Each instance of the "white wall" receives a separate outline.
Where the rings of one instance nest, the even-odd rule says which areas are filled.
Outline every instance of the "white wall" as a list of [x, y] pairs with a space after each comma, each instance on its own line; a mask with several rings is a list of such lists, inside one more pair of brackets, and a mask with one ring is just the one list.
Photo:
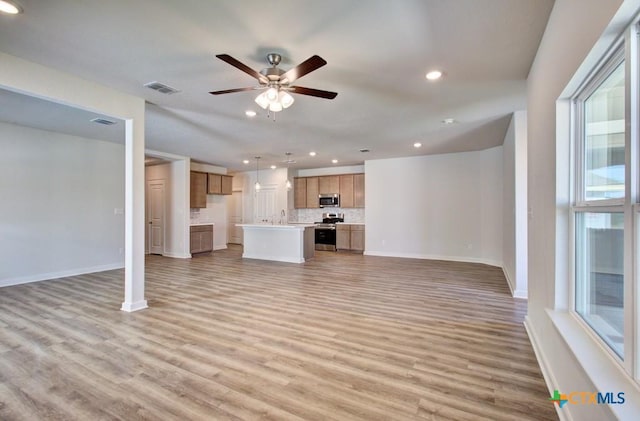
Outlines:
[[[553, 310], [566, 306], [567, 296], [568, 273], [556, 269], [567, 266], [568, 256], [567, 207], [568, 183], [561, 179], [556, 180], [556, 135], [567, 128], [556, 125], [556, 110], [563, 105], [555, 103], [603, 32], [621, 4], [621, 0], [556, 0], [552, 13], [528, 78], [528, 202], [530, 209], [528, 229], [529, 240], [528, 267], [528, 315], [525, 322], [550, 390], [557, 389], [565, 393], [576, 391], [599, 391], [592, 379], [620, 371], [615, 368], [610, 370], [601, 364], [579, 362], [579, 355], [593, 350], [592, 356], [607, 354], [590, 339], [573, 349], [568, 346], [569, 341], [578, 336], [583, 329], [576, 323], [567, 331], [552, 321]], [[626, 389], [627, 404], [613, 408], [607, 405], [567, 405], [559, 412], [565, 419], [584, 420], [614, 419], [613, 410], [637, 407], [637, 400], [630, 397], [638, 394], [636, 385]], [[559, 165], [567, 167], [568, 157], [565, 150], [559, 157]], [[605, 391], [620, 391], [620, 384], [608, 383]], [[627, 15], [627, 22], [637, 12], [633, 11]], [[638, 2], [625, 1], [623, 6]], [[623, 419], [637, 419], [637, 411], [635, 416]]]
[[503, 144], [503, 269], [513, 295], [519, 298], [527, 298], [527, 149], [527, 128], [526, 111], [518, 111], [514, 113]]
[[0, 215], [0, 286], [35, 281], [124, 267], [124, 167], [125, 151], [123, 145], [72, 136], [10, 124], [0, 123]]
[[124, 120], [125, 132], [125, 247], [124, 300], [121, 309], [125, 311], [135, 311], [148, 307], [144, 296], [144, 256], [144, 234], [145, 228], [144, 205], [144, 126], [145, 104], [143, 99], [119, 92], [96, 83], [92, 82], [0, 52], [0, 87], [60, 103], [94, 111], [104, 115]]
[[[275, 212], [277, 221], [280, 215], [280, 211], [284, 209], [288, 219], [290, 211], [288, 207], [289, 197], [292, 193], [286, 189], [287, 172], [287, 168], [285, 168], [259, 170], [259, 182], [263, 188], [272, 187], [277, 190], [276, 207]], [[243, 190], [243, 196], [244, 216], [243, 218], [246, 223], [256, 223], [255, 218], [254, 208], [255, 190], [254, 185], [256, 181], [256, 171], [246, 171], [248, 172], [234, 173], [233, 186], [234, 190]]]
[[502, 266], [502, 162], [503, 156], [502, 147], [496, 147], [485, 151], [365, 161], [366, 254], [415, 258], [427, 258], [478, 262]]
[[[186, 258], [190, 257], [188, 235], [189, 215], [186, 211], [188, 208], [187, 186], [189, 182], [187, 175], [188, 173], [187, 167], [188, 163], [184, 160], [177, 160], [166, 164], [149, 166], [146, 169], [145, 176], [147, 181], [152, 180], [165, 180], [165, 238], [163, 255], [169, 257]], [[146, 234], [146, 250], [148, 253], [148, 228]]]

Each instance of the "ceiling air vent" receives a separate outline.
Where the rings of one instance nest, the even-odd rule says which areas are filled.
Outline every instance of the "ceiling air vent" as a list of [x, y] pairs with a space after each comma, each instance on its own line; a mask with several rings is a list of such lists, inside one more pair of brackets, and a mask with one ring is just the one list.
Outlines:
[[92, 122], [104, 125], [112, 125], [117, 124], [115, 123], [117, 122], [102, 118], [96, 118], [89, 120]]
[[144, 84], [143, 86], [157, 91], [161, 93], [170, 95], [181, 91], [178, 90], [162, 83], [155, 81]]

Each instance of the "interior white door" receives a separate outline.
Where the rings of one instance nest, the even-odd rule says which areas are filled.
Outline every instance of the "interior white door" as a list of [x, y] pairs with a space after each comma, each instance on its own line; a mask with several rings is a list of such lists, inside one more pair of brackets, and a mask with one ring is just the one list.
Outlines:
[[279, 215], [277, 207], [277, 186], [264, 186], [257, 192], [256, 192], [254, 204], [254, 219], [255, 223], [267, 223], [278, 222]]
[[165, 210], [165, 185], [164, 180], [151, 180], [147, 182], [147, 194], [148, 234], [148, 249], [150, 254], [164, 254]]
[[233, 191], [231, 196], [229, 197], [228, 214], [228, 242], [234, 244], [243, 244], [243, 232], [241, 227], [237, 227], [236, 224], [241, 224], [243, 221], [243, 191]]

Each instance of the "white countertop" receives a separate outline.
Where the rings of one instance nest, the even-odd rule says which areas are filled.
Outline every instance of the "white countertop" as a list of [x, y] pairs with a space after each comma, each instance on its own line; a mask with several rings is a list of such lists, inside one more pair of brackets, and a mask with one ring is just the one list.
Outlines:
[[336, 225], [365, 225], [365, 223], [361, 222], [337, 222]]
[[202, 223], [191, 223], [190, 226], [197, 226], [212, 225], [216, 225], [212, 222], [204, 222]]
[[252, 228], [273, 229], [303, 229], [309, 227], [315, 227], [315, 224], [307, 224], [289, 223], [287, 224], [236, 224], [236, 226], [245, 228]]

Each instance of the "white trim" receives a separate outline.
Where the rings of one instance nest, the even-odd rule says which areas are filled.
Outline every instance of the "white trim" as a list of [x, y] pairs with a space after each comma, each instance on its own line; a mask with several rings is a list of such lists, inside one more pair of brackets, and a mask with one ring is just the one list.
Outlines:
[[192, 257], [191, 254], [183, 254], [177, 253], [167, 252], [163, 254], [164, 257], [177, 258], [187, 259]]
[[528, 299], [528, 292], [529, 291], [525, 290], [514, 289], [513, 283], [505, 266], [502, 267], [503, 273], [504, 275], [511, 294], [513, 298], [524, 299]]
[[408, 253], [385, 252], [381, 251], [371, 251], [367, 250], [362, 254], [371, 256], [388, 257], [409, 258], [413, 259], [436, 260], [451, 261], [471, 263], [479, 263], [502, 268], [502, 262], [495, 261], [495, 260], [480, 258], [457, 256], [431, 255], [426, 254]]
[[127, 312], [133, 312], [148, 308], [147, 301], [145, 300], [140, 300], [142, 301], [132, 302], [134, 303], [127, 302], [123, 302], [122, 305], [121, 310]]
[[220, 250], [224, 250], [228, 248], [226, 244], [222, 245], [221, 245], [217, 247], [214, 246], [213, 251]]
[[268, 256], [261, 254], [255, 255], [244, 253], [243, 252], [242, 257], [243, 258], [261, 260], [274, 261], [290, 263], [304, 263], [306, 259], [302, 258], [297, 259], [293, 258], [289, 259], [281, 256]]
[[14, 278], [11, 278], [0, 280], [0, 287], [4, 287], [9, 286], [49, 280], [55, 280], [68, 277], [81, 275], [89, 273], [93, 273], [125, 268], [124, 267], [123, 262], [115, 263], [90, 267], [78, 268], [55, 272], [51, 272]]
[[[586, 328], [579, 322], [574, 314], [566, 311], [555, 311], [547, 309], [547, 314], [557, 331], [571, 351], [576, 360], [597, 390], [607, 392], [625, 392], [625, 403], [621, 405], [607, 405], [613, 416], [619, 420], [636, 419], [640, 411], [640, 386], [625, 372], [623, 368], [603, 345], [593, 339], [591, 330]], [[558, 384], [552, 378], [553, 384]], [[550, 373], [544, 373], [546, 377]]]
[[[535, 330], [531, 326], [529, 317], [527, 314], [523, 323], [528, 336], [532, 345], [533, 350], [541, 370], [545, 382], [550, 395], [551, 397], [553, 395], [553, 391], [559, 389], [558, 383], [554, 376], [550, 366], [549, 361], [544, 353], [543, 349], [540, 345], [540, 342], [535, 334]], [[561, 421], [573, 421], [569, 411], [560, 410], [558, 406], [554, 405], [558, 416]]]

